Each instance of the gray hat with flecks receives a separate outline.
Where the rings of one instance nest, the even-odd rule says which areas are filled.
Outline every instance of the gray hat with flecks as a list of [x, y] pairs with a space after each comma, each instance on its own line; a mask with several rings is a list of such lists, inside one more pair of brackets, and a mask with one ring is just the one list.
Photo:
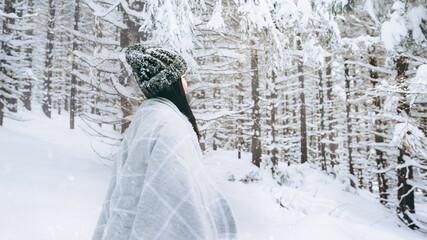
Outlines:
[[178, 54], [168, 50], [160, 48], [148, 48], [140, 44], [135, 44], [126, 49], [125, 54], [127, 63], [132, 67], [134, 77], [140, 88], [147, 98], [156, 96], [160, 92], [180, 79], [180, 77], [187, 71], [187, 62]]

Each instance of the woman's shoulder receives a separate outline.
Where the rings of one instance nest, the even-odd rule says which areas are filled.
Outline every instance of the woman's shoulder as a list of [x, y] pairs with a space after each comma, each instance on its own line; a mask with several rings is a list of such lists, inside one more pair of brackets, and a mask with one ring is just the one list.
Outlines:
[[183, 131], [187, 131], [190, 123], [184, 114], [182, 114], [174, 104], [168, 100], [166, 100], [163, 98], [152, 98], [145, 100], [138, 110], [137, 116], [141, 121], [158, 125], [160, 124], [166, 131], [179, 132]]
[[143, 119], [152, 118], [157, 121], [162, 120], [166, 120], [166, 121], [171, 118], [174, 118], [176, 114], [175, 113], [173, 109], [169, 106], [153, 99], [146, 99], [141, 105], [138, 109], [136, 113], [136, 115]]

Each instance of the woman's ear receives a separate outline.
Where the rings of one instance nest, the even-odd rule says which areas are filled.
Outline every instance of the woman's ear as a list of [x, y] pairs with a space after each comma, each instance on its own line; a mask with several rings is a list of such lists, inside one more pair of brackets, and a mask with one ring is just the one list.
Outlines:
[[187, 86], [187, 83], [185, 79], [185, 75], [182, 75], [181, 78], [183, 88], [186, 93]]

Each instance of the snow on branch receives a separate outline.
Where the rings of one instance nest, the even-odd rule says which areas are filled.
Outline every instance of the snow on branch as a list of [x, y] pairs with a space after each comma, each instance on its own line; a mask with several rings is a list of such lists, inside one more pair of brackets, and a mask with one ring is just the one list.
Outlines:
[[122, 0], [120, 0], [114, 4], [108, 9], [107, 10], [99, 5], [95, 3], [91, 0], [84, 0], [87, 5], [94, 11], [93, 14], [97, 17], [101, 17], [105, 20], [120, 28], [125, 29], [127, 28], [126, 24], [125, 24], [122, 22], [113, 17], [108, 14], [109, 13], [120, 4], [121, 1], [124, 1]]
[[222, 13], [222, 9], [221, 0], [217, 0], [216, 3], [212, 16], [208, 23], [205, 25], [210, 29], [219, 29], [224, 27], [225, 25], [224, 20], [221, 15]]
[[395, 71], [385, 69], [385, 68], [378, 67], [368, 64], [366, 64], [361, 62], [355, 61], [347, 60], [343, 62], [346, 64], [351, 64], [367, 68], [368, 69], [376, 71], [387, 74], [394, 75], [395, 73]]
[[138, 18], [142, 18], [142, 16], [140, 12], [130, 9], [127, 1], [121, 1], [121, 4], [126, 13], [133, 16]]
[[[105, 17], [107, 15], [119, 5], [123, 0], [119, 0], [111, 6], [110, 7], [110, 8], [106, 10], [101, 7], [99, 5], [95, 5], [97, 6], [94, 10], [96, 11], [93, 14], [96, 16], [101, 17]], [[92, 0], [85, 0], [87, 2]], [[92, 3], [94, 7], [94, 3], [92, 1]]]
[[126, 87], [119, 83], [117, 78], [112, 78], [113, 87], [114, 87], [121, 96], [126, 98], [135, 100], [139, 101], [141, 100], [140, 97], [134, 96], [133, 92]]
[[425, 191], [427, 191], [427, 186], [423, 185], [420, 184], [416, 182], [409, 179], [408, 178], [407, 183], [415, 188], [422, 189]]
[[427, 158], [426, 142], [423, 131], [418, 128], [414, 123], [410, 122], [402, 122], [404, 123], [399, 123], [395, 125], [394, 136], [391, 144], [401, 149], [405, 149], [409, 152], [417, 156], [421, 156]]
[[220, 111], [218, 111], [214, 113], [206, 113], [197, 117], [198, 120], [205, 121], [210, 121], [218, 119], [223, 117], [232, 115], [248, 111], [249, 110], [253, 107], [251, 106], [237, 111], [231, 111], [227, 109], [224, 109]]
[[32, 17], [38, 16], [38, 14], [37, 13], [33, 14], [26, 14], [20, 17], [18, 16], [14, 13], [6, 13], [1, 10], [0, 11], [0, 15], [1, 17], [17, 19], [22, 19]]
[[121, 44], [117, 41], [105, 38], [101, 38], [87, 35], [75, 30], [69, 29], [63, 26], [61, 26], [63, 29], [77, 37], [79, 37], [94, 43], [97, 43], [105, 45], [114, 45], [118, 46]]

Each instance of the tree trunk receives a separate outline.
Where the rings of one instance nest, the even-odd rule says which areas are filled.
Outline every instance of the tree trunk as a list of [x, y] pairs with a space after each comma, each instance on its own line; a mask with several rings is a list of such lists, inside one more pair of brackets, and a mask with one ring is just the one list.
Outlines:
[[322, 70], [318, 70], [319, 80], [319, 95], [320, 115], [320, 149], [322, 160], [321, 166], [323, 171], [327, 171], [326, 154], [325, 147], [325, 143], [324, 141], [326, 140], [325, 127], [324, 119], [325, 115], [324, 102], [323, 77]]
[[[381, 96], [374, 96], [375, 116], [374, 125], [375, 137], [375, 143], [380, 144], [384, 142], [384, 138], [382, 136], [383, 132], [382, 128], [383, 124], [381, 119], [379, 117], [380, 112], [381, 108]], [[380, 201], [383, 205], [387, 204], [388, 195], [387, 191], [388, 189], [387, 180], [384, 172], [375, 174], [377, 175], [378, 189]], [[384, 158], [384, 154], [382, 150], [376, 149], [376, 166], [379, 171], [384, 170], [387, 166], [386, 160]], [[370, 76], [373, 87], [375, 88], [376, 84], [377, 84], [378, 74], [376, 71], [370, 70]], [[375, 67], [378, 65], [376, 57], [369, 57], [369, 64]]]
[[[123, 15], [123, 19], [128, 28], [124, 29], [120, 29], [120, 48], [124, 48], [136, 43], [139, 43], [141, 35], [138, 31], [139, 27], [135, 22], [131, 20], [128, 14], [120, 7]], [[131, 121], [124, 119], [132, 113], [131, 104], [128, 98], [120, 95], [120, 100], [121, 110], [123, 114], [122, 121], [121, 133], [124, 133], [130, 124]], [[119, 83], [124, 86], [129, 86], [129, 76], [127, 71], [123, 71], [119, 76]], [[126, 67], [122, 66], [120, 67], [123, 69]]]
[[[301, 163], [303, 163], [307, 161], [307, 146], [306, 113], [305, 99], [304, 86], [303, 64], [301, 57], [298, 57], [298, 71], [299, 75], [300, 91], [300, 121], [301, 143]], [[297, 35], [298, 39], [297, 40], [297, 49], [301, 52], [302, 50], [301, 39], [301, 35], [299, 32]]]
[[270, 121], [272, 140], [271, 145], [272, 143], [273, 147], [271, 154], [272, 167], [271, 168], [273, 175], [278, 164], [278, 159], [277, 155], [278, 153], [276, 135], [276, 131], [275, 127], [276, 121], [277, 109], [276, 105], [277, 101], [276, 78], [276, 74], [273, 70], [272, 72], [271, 79], [270, 94], [271, 92], [270, 98], [271, 116]]
[[[260, 140], [261, 134], [260, 120], [259, 97], [259, 85], [258, 62], [258, 54], [256, 49], [251, 49], [251, 63], [252, 81], [251, 86], [252, 84], [252, 98], [253, 102], [252, 115], [253, 125], [252, 148], [252, 163], [258, 167], [260, 167], [261, 157], [261, 138]], [[253, 48], [255, 46], [252, 44]]]
[[49, 0], [48, 18], [47, 31], [46, 55], [45, 64], [44, 77], [43, 86], [44, 92], [43, 103], [42, 108], [47, 117], [51, 118], [51, 110], [52, 106], [51, 99], [51, 92], [52, 70], [53, 51], [54, 45], [54, 32], [55, 10], [55, 0]]
[[326, 76], [327, 82], [326, 80], [327, 88], [327, 97], [329, 105], [330, 105], [328, 111], [328, 127], [329, 135], [328, 133], [329, 143], [329, 152], [331, 164], [331, 168], [333, 169], [335, 165], [336, 153], [335, 153], [338, 147], [338, 144], [334, 142], [336, 136], [334, 133], [334, 126], [333, 122], [334, 118], [333, 117], [333, 113], [332, 109], [333, 109], [332, 88], [332, 74], [331, 57], [329, 56], [324, 58], [327, 65], [326, 72]]
[[215, 130], [213, 137], [213, 145], [212, 146], [214, 151], [218, 150], [217, 149], [216, 138], [217, 140], [217, 130]]
[[[201, 136], [200, 141], [200, 146], [202, 151], [205, 151], [206, 149], [206, 130], [202, 130], [204, 131], [200, 132]], [[205, 90], [201, 90], [200, 96], [200, 100], [201, 98], [203, 103], [206, 97]], [[206, 109], [206, 105], [204, 103], [201, 105], [201, 109]]]
[[357, 168], [357, 177], [359, 181], [359, 188], [364, 188], [364, 184], [363, 173], [363, 169], [361, 168]]
[[[77, 81], [76, 80], [76, 76], [73, 71], [77, 71], [78, 67], [74, 56], [73, 54], [72, 67], [71, 83], [70, 104], [70, 129], [74, 129], [75, 127], [75, 122], [76, 102], [76, 85]], [[75, 0], [74, 24], [74, 30], [78, 32], [79, 20], [79, 10], [80, 2], [79, 0]], [[74, 38], [73, 45], [73, 51], [76, 51], [78, 47], [76, 38], [75, 40]]]
[[[290, 94], [285, 94], [285, 100], [282, 104], [282, 115], [285, 115], [289, 113], [289, 106], [291, 101], [289, 95]], [[290, 121], [288, 116], [286, 119], [285, 117], [282, 123], [285, 127], [283, 129], [283, 138], [284, 138], [288, 137], [290, 133], [290, 129], [289, 125]], [[289, 148], [285, 147], [283, 149], [283, 159], [288, 162], [288, 165], [290, 163], [288, 155], [289, 151]], [[285, 78], [288, 74], [288, 73], [286, 70], [284, 73]]]
[[[22, 101], [24, 105], [25, 108], [30, 111], [31, 109], [31, 103], [32, 87], [32, 83], [30, 78], [27, 78], [23, 81], [25, 81], [23, 92]], [[25, 50], [26, 56], [26, 61], [28, 61], [28, 68], [31, 69], [32, 67], [32, 59], [33, 45], [28, 45]], [[33, 14], [33, 2], [32, 0], [28, 0], [27, 6], [27, 10], [28, 14]], [[33, 29], [30, 29], [26, 31], [26, 35], [30, 37], [34, 36], [33, 35]]]
[[[351, 109], [351, 105], [349, 101], [350, 99], [350, 80], [348, 64], [344, 63], [345, 80], [346, 102], [346, 112], [347, 132], [347, 141], [348, 155], [349, 173], [354, 176], [355, 176], [354, 171], [352, 155], [352, 135], [351, 137], [352, 131], [352, 125], [350, 115]], [[352, 187], [356, 187], [355, 183], [351, 178], [350, 183]], [[345, 62], [348, 59], [344, 59]]]
[[[18, 100], [19, 96], [21, 93], [18, 95], [11, 94], [13, 95], [8, 99], [10, 106], [9, 112], [14, 112], [14, 113], [18, 112]], [[14, 92], [17, 93], [19, 92], [19, 82], [24, 80], [25, 79], [20, 79], [15, 76], [14, 71], [16, 70], [12, 70], [11, 78], [13, 79], [12, 87]], [[17, 5], [15, 6], [17, 7], [13, 7], [13, 11], [16, 13], [17, 17], [21, 18], [23, 16], [23, 12], [22, 7], [17, 4], [16, 3], [16, 0], [12, 0], [12, 4], [15, 4]], [[22, 39], [20, 30], [16, 29], [15, 30], [13, 26], [13, 31], [17, 32], [16, 37], [16, 41], [20, 42]], [[21, 55], [21, 46], [16, 46], [12, 49], [15, 51], [14, 55], [19, 56]], [[10, 23], [16, 26], [15, 19], [11, 18], [13, 19], [10, 19]]]
[[61, 104], [59, 103], [61, 103], [60, 99], [58, 99], [56, 100], [57, 104], [57, 111], [58, 115], [61, 115]]
[[[298, 135], [298, 131], [296, 127], [297, 125], [298, 127], [297, 109], [296, 107], [298, 102], [296, 94], [293, 94], [292, 97], [292, 105], [289, 106], [292, 108], [292, 120], [293, 126], [291, 130], [290, 136], [296, 136]], [[296, 155], [294, 158], [294, 152], [292, 152], [292, 149], [290, 149], [288, 157], [289, 157], [295, 160], [294, 162], [296, 162], [299, 160], [296, 160]], [[288, 165], [290, 165], [290, 161], [288, 161]], [[293, 142], [290, 143], [293, 144]]]
[[[5, 60], [1, 60], [0, 69], [3, 75], [4, 79], [0, 79], [0, 126], [3, 126], [4, 112], [10, 109], [10, 105], [11, 99], [10, 95], [12, 94], [11, 87], [12, 87], [11, 82], [11, 74], [9, 70], [6, 66], [8, 62]], [[5, 17], [3, 21], [2, 32], [2, 36], [8, 36], [12, 34], [12, 30], [8, 25], [13, 24], [14, 20], [13, 18], [9, 18]], [[4, 11], [6, 14], [15, 13], [13, 6], [14, 1], [10, 0], [5, 0], [4, 5]], [[2, 42], [2, 49], [5, 56], [11, 56], [11, 50], [7, 43], [4, 39]]]
[[[405, 158], [409, 158], [410, 157], [406, 150], [407, 149], [399, 148], [399, 155], [397, 161], [398, 166], [397, 170], [398, 184], [398, 192], [397, 196], [399, 203], [397, 210], [398, 215], [402, 221], [406, 224], [412, 229], [419, 228], [413, 221], [410, 217], [407, 212], [411, 213], [415, 213], [414, 194], [414, 190], [412, 185], [408, 184], [407, 180], [413, 179], [413, 170], [412, 166], [408, 166], [402, 167], [406, 162]], [[404, 83], [407, 81], [406, 73], [409, 65], [406, 57], [401, 56], [395, 60], [397, 74], [396, 79], [398, 84], [401, 85], [401, 99], [398, 104], [397, 111], [399, 115], [405, 115], [410, 116], [410, 108], [409, 104], [407, 100], [406, 91], [408, 90]]]
[[[3, 126], [4, 110], [7, 106], [3, 103], [7, 104], [5, 94], [10, 94], [10, 93], [7, 88], [8, 83], [7, 79], [0, 79], [0, 126]], [[8, 24], [9, 23], [8, 18], [5, 18], [2, 23], [2, 36], [6, 36], [11, 34], [9, 29]], [[11, 0], [5, 0], [4, 5], [4, 12], [7, 14], [12, 13], [13, 9], [12, 8], [12, 4]], [[7, 61], [2, 59], [1, 62], [0, 69], [4, 77], [7, 78], [9, 74], [8, 73], [7, 69], [8, 68], [4, 67]], [[10, 55], [10, 49], [4, 39], [1, 43], [3, 53], [6, 55]]]
[[[219, 103], [218, 105], [217, 99], [220, 99], [220, 88], [216, 86], [218, 86], [218, 80], [219, 79], [215, 78], [213, 79], [213, 83], [215, 87], [213, 87], [213, 99], [214, 105], [213, 103], [213, 108], [219, 111], [221, 111], [218, 109], [221, 109], [221, 105]], [[215, 152], [218, 148], [218, 142], [221, 143], [221, 139], [218, 139], [218, 129], [216, 129], [214, 134], [213, 137], [213, 143], [212, 147]], [[215, 58], [212, 60], [215, 61]]]
[[[237, 121], [238, 126], [237, 127], [237, 145], [238, 155], [238, 159], [241, 159], [241, 155], [243, 142], [242, 135], [242, 128], [243, 122], [242, 117], [243, 113], [241, 112], [239, 114], [240, 117]], [[240, 71], [239, 73], [238, 93], [238, 109], [240, 112], [242, 108], [243, 102], [243, 75]], [[238, 66], [239, 70], [243, 69], [243, 65], [241, 61], [239, 61]]]
[[[8, 104], [8, 110], [11, 112], [17, 112], [17, 97], [12, 93], [18, 91], [18, 80], [14, 75], [14, 71], [13, 69], [10, 71], [8, 71], [9, 77], [12, 81], [10, 84], [10, 88], [14, 90], [8, 91], [11, 93], [9, 97], [5, 98]], [[15, 18], [6, 18], [6, 24], [9, 25], [9, 23], [11, 27], [10, 29], [8, 25], [9, 34], [14, 35], [14, 31], [18, 31], [14, 29], [15, 22]], [[9, 9], [10, 13], [16, 13], [18, 17], [22, 17], [22, 11], [17, 11], [15, 7], [16, 7], [16, 0], [11, 0], [10, 7]], [[19, 47], [14, 49], [10, 47], [8, 47], [9, 53], [9, 55], [12, 55], [12, 50], [15, 50], [15, 55], [18, 56], [20, 55], [19, 51]], [[20, 36], [18, 32], [18, 36], [15, 39], [19, 41], [21, 37]]]

